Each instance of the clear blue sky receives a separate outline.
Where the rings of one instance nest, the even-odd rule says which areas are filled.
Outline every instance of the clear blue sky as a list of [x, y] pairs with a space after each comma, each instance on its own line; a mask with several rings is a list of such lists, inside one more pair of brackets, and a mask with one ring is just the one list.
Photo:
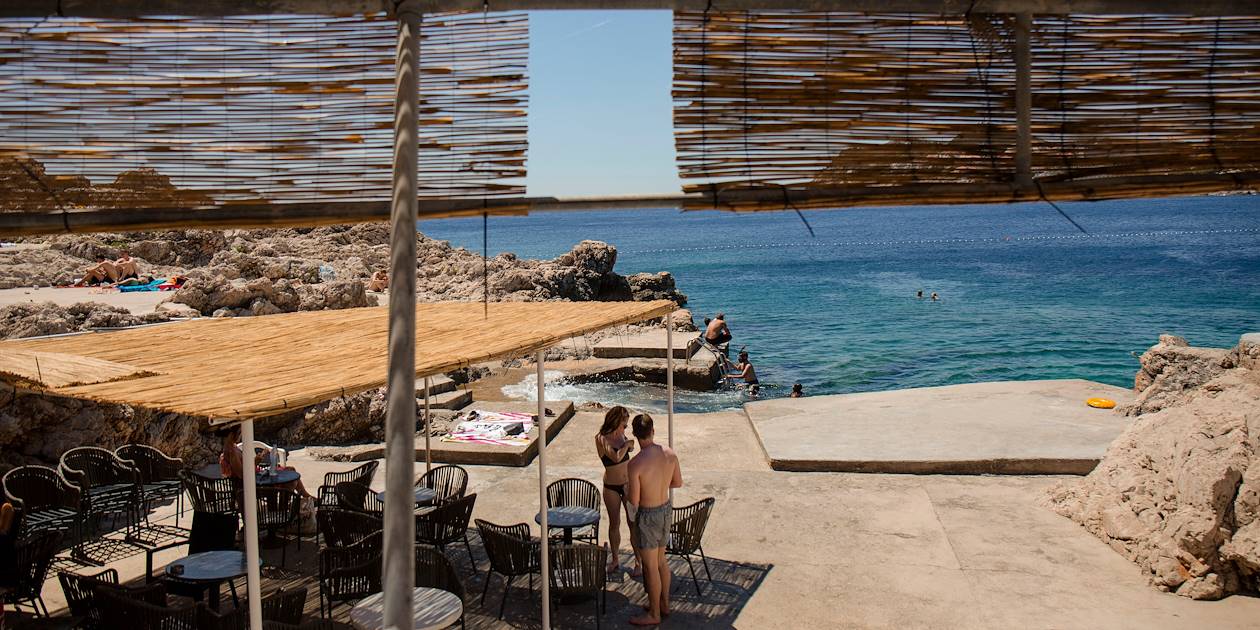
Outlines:
[[531, 32], [528, 177], [528, 194], [561, 196], [668, 193], [679, 192], [672, 133], [672, 13], [665, 11], [544, 11], [530, 13]]

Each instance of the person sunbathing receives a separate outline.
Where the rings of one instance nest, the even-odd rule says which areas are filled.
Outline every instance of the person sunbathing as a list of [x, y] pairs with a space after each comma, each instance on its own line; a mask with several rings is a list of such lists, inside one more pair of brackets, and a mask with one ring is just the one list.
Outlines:
[[383, 270], [378, 270], [373, 275], [367, 287], [367, 291], [380, 292], [387, 290], [389, 285], [387, 272]]
[[138, 266], [134, 259], [129, 256], [129, 252], [123, 250], [119, 259], [113, 262], [117, 270], [117, 280], [132, 278], [139, 278], [139, 273]]
[[96, 285], [104, 283], [112, 283], [117, 281], [120, 277], [118, 268], [114, 261], [101, 257], [97, 264], [85, 270], [83, 278], [73, 285], [79, 287]]

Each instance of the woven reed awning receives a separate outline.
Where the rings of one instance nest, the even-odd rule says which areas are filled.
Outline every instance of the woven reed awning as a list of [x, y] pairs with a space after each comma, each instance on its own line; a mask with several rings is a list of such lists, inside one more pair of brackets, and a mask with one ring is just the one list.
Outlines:
[[[218, 423], [265, 417], [383, 386], [387, 376], [387, 308], [370, 308], [302, 312], [259, 317], [204, 319], [147, 327], [49, 338], [0, 342], [0, 376], [27, 389], [104, 402], [121, 403], [210, 418]], [[417, 305], [416, 377], [432, 375], [500, 357], [519, 356], [599, 329], [663, 316], [677, 308], [671, 301], [645, 302], [577, 302], [489, 303], [487, 320], [481, 303], [439, 303]]]

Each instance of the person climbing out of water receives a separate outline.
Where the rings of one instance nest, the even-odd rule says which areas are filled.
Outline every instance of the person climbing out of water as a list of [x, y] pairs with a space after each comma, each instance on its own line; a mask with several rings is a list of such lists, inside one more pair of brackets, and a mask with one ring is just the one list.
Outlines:
[[738, 356], [738, 361], [733, 367], [734, 370], [726, 375], [726, 379], [742, 379], [747, 390], [753, 397], [759, 394], [759, 381], [756, 375], [754, 367], [750, 361], [748, 352], [742, 350]]
[[720, 347], [721, 344], [728, 343], [732, 338], [731, 334], [724, 318], [724, 313], [717, 313], [712, 320], [706, 320], [706, 329], [704, 335], [705, 341], [715, 347]]
[[799, 398], [804, 397], [803, 388], [802, 383], [795, 383], [792, 387], [790, 398]]

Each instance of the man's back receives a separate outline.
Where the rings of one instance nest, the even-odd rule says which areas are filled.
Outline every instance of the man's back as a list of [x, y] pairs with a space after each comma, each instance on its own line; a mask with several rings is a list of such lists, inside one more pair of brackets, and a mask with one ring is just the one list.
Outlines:
[[630, 461], [629, 474], [637, 478], [640, 490], [639, 506], [655, 506], [663, 504], [669, 497], [669, 490], [677, 468], [677, 456], [672, 450], [658, 444], [654, 444], [643, 450]]

